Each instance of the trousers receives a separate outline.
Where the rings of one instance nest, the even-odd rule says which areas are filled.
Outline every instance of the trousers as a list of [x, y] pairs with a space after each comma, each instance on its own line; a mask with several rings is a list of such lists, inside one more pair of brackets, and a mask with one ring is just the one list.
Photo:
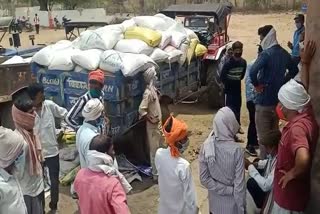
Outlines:
[[155, 155], [157, 150], [161, 145], [162, 139], [162, 135], [160, 131], [160, 123], [158, 124], [153, 124], [149, 122], [148, 121], [146, 125], [147, 139], [147, 146], [149, 150], [150, 158], [150, 162], [152, 169], [152, 173], [155, 177], [157, 174], [157, 172], [155, 164]]
[[258, 144], [257, 132], [256, 128], [255, 115], [256, 111], [255, 104], [252, 102], [254, 101], [248, 101], [247, 104], [247, 109], [249, 113], [249, 123], [247, 135], [248, 142], [247, 143], [247, 147], [251, 147], [259, 145]]
[[240, 121], [240, 116], [242, 100], [241, 93], [237, 92], [236, 93], [232, 92], [225, 92], [225, 98], [226, 102], [225, 105], [231, 109], [234, 113], [239, 124], [241, 124]]
[[44, 192], [43, 192], [38, 195], [39, 196], [33, 197], [26, 195], [24, 195], [24, 199], [27, 209], [28, 214], [44, 214], [45, 212], [45, 199]]
[[48, 158], [45, 158], [45, 166], [47, 166], [49, 170], [49, 174], [51, 186], [50, 187], [51, 201], [49, 205], [50, 208], [56, 211], [59, 198], [59, 176], [60, 166], [59, 159], [59, 155], [56, 156]]

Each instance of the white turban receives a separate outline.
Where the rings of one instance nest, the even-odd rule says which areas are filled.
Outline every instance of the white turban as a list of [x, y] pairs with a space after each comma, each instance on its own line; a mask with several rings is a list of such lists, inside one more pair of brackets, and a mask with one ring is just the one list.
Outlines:
[[156, 80], [156, 74], [157, 74], [155, 69], [156, 68], [152, 67], [148, 69], [144, 72], [144, 78], [147, 84], [154, 83], [152, 82]]
[[99, 118], [101, 115], [104, 109], [104, 107], [100, 100], [97, 98], [93, 98], [88, 101], [84, 107], [83, 111], [82, 112], [83, 118], [84, 116], [85, 121], [93, 121]]
[[295, 80], [291, 79], [289, 82], [282, 86], [278, 94], [278, 98], [284, 107], [290, 110], [294, 110], [299, 112], [301, 113], [305, 107], [310, 101], [310, 96], [302, 85], [296, 82]]
[[23, 151], [24, 140], [22, 136], [15, 132], [10, 129], [5, 128], [1, 126], [0, 127], [0, 168], [5, 168], [11, 165]]

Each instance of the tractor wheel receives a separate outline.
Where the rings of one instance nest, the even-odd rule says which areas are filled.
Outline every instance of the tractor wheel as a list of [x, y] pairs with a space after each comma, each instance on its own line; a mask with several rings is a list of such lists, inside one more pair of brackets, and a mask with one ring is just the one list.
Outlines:
[[211, 63], [208, 65], [207, 76], [207, 82], [208, 102], [208, 106], [211, 108], [220, 108], [224, 106], [225, 104], [225, 98], [223, 89], [220, 85], [219, 82], [218, 71], [217, 73], [218, 67], [218, 62], [214, 62], [216, 63]]

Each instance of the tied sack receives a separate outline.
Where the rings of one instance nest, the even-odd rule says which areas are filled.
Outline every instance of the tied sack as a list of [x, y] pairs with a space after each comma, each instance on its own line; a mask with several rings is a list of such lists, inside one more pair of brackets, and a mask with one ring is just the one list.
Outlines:
[[163, 32], [161, 32], [162, 36], [161, 41], [158, 47], [163, 50], [164, 48], [168, 46], [171, 42], [172, 36], [170, 32], [161, 31]]
[[158, 66], [157, 65], [150, 57], [143, 54], [136, 54], [126, 53], [122, 53], [123, 59], [125, 63], [122, 64], [121, 69], [122, 72], [125, 77], [132, 76], [136, 75], [138, 73], [146, 70], [152, 67], [156, 67], [158, 70]]
[[195, 39], [199, 41], [199, 39], [195, 32], [187, 28], [185, 28], [186, 34], [187, 32], [187, 38], [188, 36], [189, 40]]
[[129, 19], [131, 20], [125, 20], [124, 23], [123, 21], [121, 25], [122, 25], [124, 32], [129, 28], [132, 27], [136, 27], [136, 24], [133, 19]]
[[179, 50], [172, 46], [168, 46], [163, 50], [169, 54], [169, 57], [167, 61], [169, 63], [173, 63], [179, 61], [181, 57], [183, 54], [184, 53], [180, 50]]
[[79, 42], [78, 43], [78, 47], [82, 50], [96, 49], [107, 50], [113, 49], [116, 44], [119, 40], [123, 38], [123, 27], [119, 25], [112, 25], [104, 27], [98, 29], [94, 31], [90, 30], [84, 31], [86, 32], [81, 33]]
[[101, 55], [100, 62], [100, 66], [99, 64], [100, 69], [114, 73], [121, 70], [121, 65], [122, 67], [123, 61], [122, 56], [120, 52], [113, 50], [107, 50]]
[[149, 46], [143, 41], [136, 39], [122, 39], [124, 40], [120, 40], [116, 45], [114, 49], [117, 51], [125, 53], [129, 53], [142, 54], [149, 55], [153, 52], [153, 48]]
[[187, 56], [188, 63], [189, 65], [191, 61], [195, 54], [195, 50], [197, 45], [199, 42], [197, 39], [192, 39], [189, 46]]
[[95, 70], [98, 68], [100, 61], [100, 57], [103, 52], [102, 50], [96, 49], [90, 49], [92, 50], [87, 50], [83, 51], [79, 50], [74, 53], [71, 58], [74, 63], [80, 66], [85, 69], [90, 70]]
[[147, 28], [154, 30], [162, 30], [162, 31], [167, 29], [167, 27], [166, 23], [162, 18], [153, 16], [136, 16], [138, 17], [134, 17], [133, 19], [137, 26]]
[[129, 27], [125, 33], [125, 39], [136, 39], [141, 40], [148, 44], [151, 47], [155, 47], [159, 45], [161, 41], [161, 34], [158, 32], [147, 28], [139, 27], [131, 27], [130, 29]]
[[170, 32], [172, 36], [171, 42], [170, 44], [176, 48], [180, 48], [181, 44], [182, 44], [188, 41], [187, 32], [186, 33], [185, 29], [181, 23], [176, 23], [176, 24], [170, 27], [166, 32]]
[[195, 51], [195, 53], [196, 57], [200, 57], [206, 54], [208, 50], [207, 49], [204, 45], [200, 44], [197, 44]]
[[175, 20], [169, 17], [164, 15], [165, 14], [158, 13], [160, 14], [153, 15], [156, 17], [161, 18], [165, 21], [166, 27], [165, 31], [166, 30], [170, 28], [170, 27], [177, 23]]
[[49, 66], [54, 56], [56, 51], [63, 50], [71, 47], [72, 43], [69, 41], [63, 40], [53, 45], [49, 45], [45, 47], [39, 51], [33, 56], [32, 61], [33, 61], [40, 65], [45, 66]]
[[55, 70], [70, 71], [74, 69], [75, 65], [72, 60], [73, 53], [74, 55], [76, 51], [76, 50], [72, 48], [67, 48], [69, 49], [66, 49], [55, 51], [51, 62], [49, 66], [48, 67], [49, 70]]
[[168, 53], [164, 51], [159, 48], [155, 48], [153, 52], [150, 56], [152, 60], [153, 60], [157, 63], [167, 61], [169, 57], [169, 54]]

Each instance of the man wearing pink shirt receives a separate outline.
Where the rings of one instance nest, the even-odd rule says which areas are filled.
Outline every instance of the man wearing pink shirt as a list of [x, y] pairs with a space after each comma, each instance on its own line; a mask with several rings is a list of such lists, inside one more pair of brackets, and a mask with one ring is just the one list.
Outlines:
[[88, 168], [84, 168], [79, 171], [75, 179], [74, 188], [79, 198], [79, 206], [81, 214], [130, 214], [127, 204], [126, 194], [132, 189], [129, 183], [125, 179], [123, 175], [113, 165], [114, 153], [113, 144], [111, 138], [102, 135], [98, 135], [91, 142], [87, 156]]

